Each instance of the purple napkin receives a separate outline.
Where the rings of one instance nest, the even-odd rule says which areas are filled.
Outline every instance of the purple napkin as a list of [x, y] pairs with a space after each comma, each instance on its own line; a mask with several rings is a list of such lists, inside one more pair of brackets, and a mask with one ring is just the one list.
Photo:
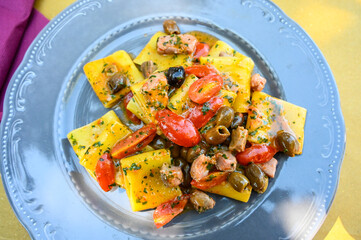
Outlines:
[[0, 120], [2, 117], [4, 96], [6, 91], [7, 86], [14, 72], [22, 60], [27, 49], [37, 35], [49, 21], [43, 15], [33, 8], [34, 0], [0, 0]]

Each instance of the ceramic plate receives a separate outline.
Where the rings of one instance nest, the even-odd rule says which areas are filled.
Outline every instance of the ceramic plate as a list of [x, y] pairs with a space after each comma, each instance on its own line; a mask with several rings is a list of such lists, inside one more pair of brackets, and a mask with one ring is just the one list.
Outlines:
[[[83, 0], [73, 4], [52, 20], [34, 41], [11, 81], [6, 94], [3, 119], [1, 123], [2, 150], [1, 173], [7, 194], [17, 216], [34, 239], [167, 239], [171, 238], [198, 239], [311, 239], [322, 224], [335, 194], [345, 145], [345, 129], [339, 103], [339, 97], [333, 76], [319, 49], [303, 30], [271, 2], [262, 0], [216, 1], [197, 1], [185, 0], [175, 1], [145, 0], [131, 1]], [[154, 33], [162, 29], [162, 22], [169, 18], [177, 20], [183, 32], [194, 30], [207, 32], [230, 44], [237, 50], [251, 57], [255, 63], [255, 71], [260, 73], [269, 80], [265, 92], [308, 109], [303, 155], [288, 159], [284, 154], [277, 155], [280, 161], [276, 177], [272, 180], [266, 193], [262, 195], [254, 193], [247, 204], [216, 196], [216, 207], [202, 215], [191, 210], [179, 216], [162, 229], [156, 230], [152, 220], [152, 211], [132, 212], [125, 191], [120, 189], [105, 194], [80, 165], [66, 138], [67, 133], [98, 118], [106, 112], [91, 88], [82, 70], [83, 64], [101, 58], [121, 49], [137, 55]]]

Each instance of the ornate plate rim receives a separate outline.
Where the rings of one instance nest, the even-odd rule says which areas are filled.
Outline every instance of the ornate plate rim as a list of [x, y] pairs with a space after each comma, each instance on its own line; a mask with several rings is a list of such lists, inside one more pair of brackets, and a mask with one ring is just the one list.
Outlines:
[[[51, 41], [58, 26], [63, 26], [79, 15], [83, 15], [82, 11], [85, 9], [94, 9], [96, 7], [100, 8], [100, 1], [92, 0], [81, 0], [69, 6], [53, 19], [47, 25], [38, 35], [28, 49], [21, 63], [11, 79], [6, 92], [4, 103], [3, 121], [1, 123], [1, 134], [2, 138], [1, 173], [2, 179], [8, 199], [16, 215], [19, 220], [29, 233], [33, 239], [38, 229], [34, 224], [34, 220], [24, 210], [21, 214], [22, 207], [14, 203], [19, 202], [16, 191], [10, 191], [13, 187], [14, 183], [9, 175], [8, 169], [11, 165], [11, 157], [7, 150], [7, 139], [10, 131], [16, 132], [22, 130], [16, 126], [21, 124], [22, 119], [15, 119], [15, 112], [23, 110], [25, 101], [23, 97], [24, 92], [29, 84], [31, 84], [35, 73], [26, 71], [32, 68], [35, 63], [41, 66], [42, 64], [41, 56], [45, 56], [45, 48], [47, 45], [51, 46]], [[288, 28], [297, 33], [319, 61], [327, 77], [328, 91], [333, 91], [332, 113], [335, 119], [338, 123], [339, 134], [338, 136], [339, 140], [344, 140], [343, 142], [339, 141], [339, 155], [335, 161], [336, 168], [330, 167], [336, 170], [333, 176], [335, 176], [334, 187], [332, 192], [328, 191], [331, 196], [330, 204], [325, 209], [327, 213], [331, 205], [337, 190], [341, 165], [345, 152], [346, 137], [344, 121], [341, 110], [338, 90], [330, 68], [321, 52], [313, 41], [305, 31], [296, 23], [292, 20], [274, 3], [268, 0], [241, 0], [242, 4], [249, 4], [250, 8], [254, 2], [259, 3], [268, 7], [279, 17], [281, 22]], [[265, 17], [274, 22], [273, 15], [269, 16], [267, 13], [263, 13]], [[320, 228], [321, 224], [311, 229], [314, 234]], [[326, 214], [321, 221], [322, 223], [327, 215]], [[47, 237], [51, 236], [50, 229]], [[47, 223], [46, 227], [52, 224]], [[17, 101], [13, 101], [16, 96]], [[106, 0], [110, 2], [113, 0]], [[9, 128], [11, 124], [12, 129]], [[342, 137], [341, 133], [344, 133]]]

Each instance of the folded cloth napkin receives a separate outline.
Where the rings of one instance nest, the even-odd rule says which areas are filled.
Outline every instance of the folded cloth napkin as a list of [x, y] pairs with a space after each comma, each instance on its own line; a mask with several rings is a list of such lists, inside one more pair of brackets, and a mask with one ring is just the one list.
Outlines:
[[41, 30], [49, 21], [43, 15], [33, 8], [34, 0], [0, 0], [0, 121], [2, 117], [4, 97], [7, 86], [14, 72], [22, 60], [27, 49], [33, 40]]

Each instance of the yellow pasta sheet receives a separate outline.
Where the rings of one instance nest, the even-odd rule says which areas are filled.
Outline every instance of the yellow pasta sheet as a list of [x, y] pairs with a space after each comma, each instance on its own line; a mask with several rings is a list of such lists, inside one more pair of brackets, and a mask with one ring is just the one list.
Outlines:
[[96, 142], [96, 140], [99, 136], [106, 128], [111, 123], [117, 122], [121, 123], [118, 117], [112, 109], [100, 118], [82, 127], [76, 129], [68, 133], [67, 137], [75, 152], [79, 159], [82, 159], [85, 153], [92, 144]]
[[289, 126], [296, 136], [300, 146], [299, 150], [296, 154], [301, 154], [302, 152], [304, 137], [304, 128], [307, 110], [306, 109], [274, 97], [262, 92], [253, 92], [251, 108], [256, 110], [248, 115], [247, 125], [248, 133], [248, 142], [257, 143], [270, 142], [272, 138], [276, 135], [278, 130], [287, 130]]
[[192, 57], [189, 55], [164, 55], [158, 54], [157, 49], [157, 41], [160, 36], [165, 36], [166, 34], [162, 32], [159, 32], [155, 33], [147, 44], [137, 57], [134, 60], [135, 63], [140, 65], [144, 62], [151, 60], [155, 63], [156, 63], [159, 71], [162, 71], [174, 66], [184, 66], [191, 65]]
[[[143, 76], [137, 68], [128, 54], [124, 51], [120, 50], [107, 57], [87, 63], [84, 67], [84, 71], [87, 78], [92, 87], [99, 99], [103, 104], [107, 108], [114, 106], [129, 90], [130, 86], [144, 79]], [[115, 94], [111, 94], [110, 90], [107, 84], [109, 77], [106, 69], [111, 65], [115, 65], [120, 73], [124, 74], [129, 80], [127, 87]]]
[[205, 190], [205, 191], [216, 194], [224, 196], [235, 199], [236, 200], [244, 202], [248, 202], [249, 199], [251, 195], [252, 189], [251, 185], [250, 187], [249, 185], [244, 191], [240, 192], [237, 191], [227, 182]]
[[133, 211], [139, 211], [154, 208], [165, 202], [169, 201], [182, 194], [182, 193], [179, 187], [169, 187], [165, 186], [160, 177], [160, 169], [163, 163], [171, 164], [170, 151], [163, 149], [159, 150], [148, 152], [122, 159], [121, 162], [126, 190]]
[[254, 63], [251, 58], [246, 57], [242, 58], [234, 57], [200, 57], [200, 64], [207, 64], [207, 63], [212, 65], [220, 72], [227, 75], [230, 78], [237, 83], [238, 87], [239, 87], [236, 99], [233, 104], [233, 107], [236, 112], [243, 112], [241, 113], [247, 112], [248, 106], [249, 104], [251, 91], [250, 86], [251, 75], [254, 67]]

